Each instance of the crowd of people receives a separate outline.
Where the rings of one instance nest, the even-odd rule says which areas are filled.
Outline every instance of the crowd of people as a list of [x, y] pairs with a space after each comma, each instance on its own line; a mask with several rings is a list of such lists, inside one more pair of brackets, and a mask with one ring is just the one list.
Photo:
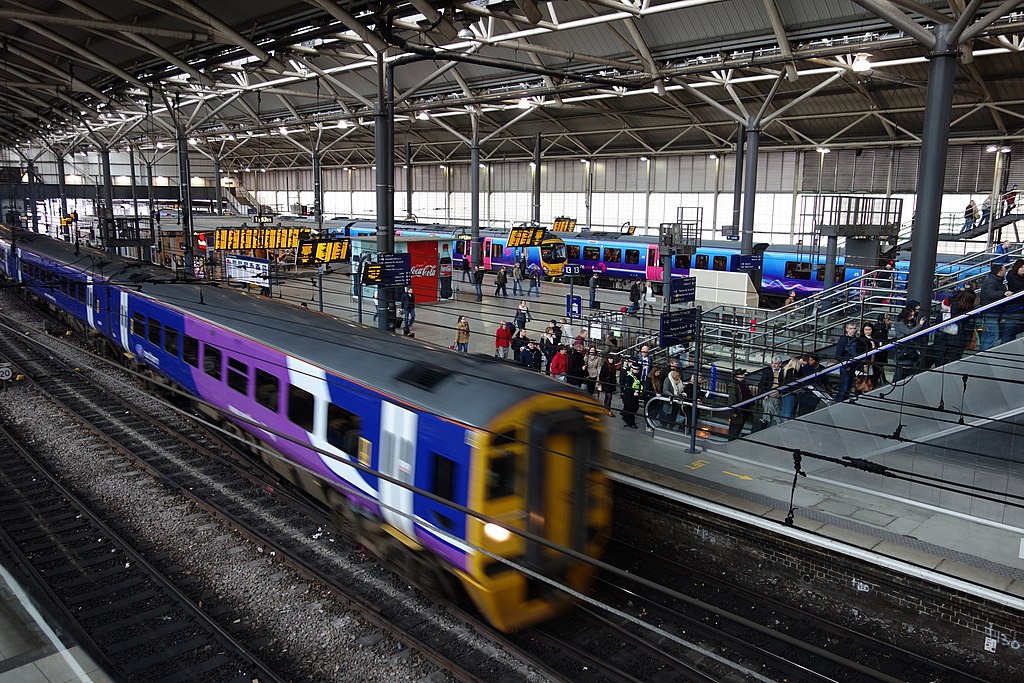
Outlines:
[[[986, 196], [979, 208], [974, 198], [970, 200], [964, 211], [964, 223], [960, 232], [969, 232], [977, 226], [984, 226], [989, 223], [991, 215], [991, 198]], [[1001, 215], [1008, 215], [1016, 212], [1016, 203], [1018, 196], [1018, 184], [1013, 184], [1011, 188], [999, 196], [997, 203], [997, 214], [993, 218], [997, 218]], [[1003, 206], [1003, 213], [999, 215], [998, 210], [999, 206]]]

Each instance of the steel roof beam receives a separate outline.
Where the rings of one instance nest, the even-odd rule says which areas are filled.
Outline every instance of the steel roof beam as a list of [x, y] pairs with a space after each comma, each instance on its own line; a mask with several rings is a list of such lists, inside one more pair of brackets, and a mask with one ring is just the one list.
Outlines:
[[[776, 37], [779, 42], [780, 51], [785, 58], [792, 59], [793, 55], [786, 28], [775, 0], [763, 0], [764, 5], [769, 19]], [[798, 78], [795, 66], [791, 61], [785, 65], [785, 69], [787, 77], [790, 82], [795, 82]]]
[[143, 89], [148, 89], [148, 85], [101, 56], [50, 30], [28, 21], [20, 20], [15, 20], [15, 22], [80, 55], [85, 59], [136, 86]]
[[390, 46], [377, 34], [372, 31], [353, 15], [332, 0], [304, 0], [309, 4], [322, 10], [340, 22], [355, 33], [359, 38], [376, 52], [386, 52]]
[[921, 26], [890, 2], [882, 0], [853, 0], [853, 2], [863, 7], [873, 14], [885, 20], [898, 29], [911, 36], [921, 44], [930, 50], [935, 48], [937, 38], [929, 31]]
[[126, 24], [107, 19], [101, 20], [93, 20], [16, 10], [0, 9], [0, 18], [14, 20], [20, 20], [43, 24], [53, 24], [81, 28], [99, 33], [110, 32], [117, 32], [150, 35], [156, 37], [171, 38], [204, 42], [211, 40], [210, 35], [205, 33], [183, 31], [171, 29], [163, 29], [136, 24]]
[[230, 40], [232, 44], [244, 49], [274, 70], [280, 73], [286, 71], [286, 66], [278, 59], [264, 50], [229, 26], [221, 20], [188, 0], [169, 0], [174, 4], [207, 24], [226, 40]]

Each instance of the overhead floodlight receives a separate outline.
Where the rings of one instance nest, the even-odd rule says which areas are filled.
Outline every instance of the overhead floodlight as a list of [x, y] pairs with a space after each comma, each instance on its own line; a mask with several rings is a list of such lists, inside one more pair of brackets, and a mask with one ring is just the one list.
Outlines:
[[156, 148], [159, 149], [163, 149], [164, 147], [164, 143], [159, 141], [156, 144]]
[[479, 163], [479, 168], [482, 169], [486, 169], [487, 167], [486, 163]]
[[591, 162], [587, 159], [580, 159], [580, 162], [585, 165], [589, 165], [590, 163]]
[[999, 149], [1000, 153], [1009, 153], [1013, 150], [1008, 146], [1003, 146]]
[[346, 119], [342, 119], [338, 122], [337, 126], [339, 129], [343, 129], [347, 128], [351, 125]]
[[640, 159], [641, 162], [648, 162], [649, 160], [650, 159], [646, 156], [641, 156]]
[[259, 169], [261, 173], [266, 173], [267, 171], [267, 169], [265, 168], [261, 168]]
[[457, 32], [457, 37], [461, 39], [468, 40], [474, 39], [475, 35], [469, 25], [465, 25]]
[[442, 170], [446, 170], [447, 168], [448, 167], [444, 164], [440, 164], [439, 167]]
[[717, 154], [713, 153], [712, 153], [708, 155], [708, 158], [712, 160], [718, 160], [719, 158]]
[[198, 139], [194, 138], [189, 138], [188, 140], [188, 144], [193, 145], [197, 145], [198, 143]]
[[537, 165], [536, 162], [530, 160], [529, 165], [531, 169], [535, 169]]
[[819, 147], [816, 149], [817, 153], [824, 155], [825, 154], [830, 153], [831, 149], [824, 147]]
[[531, 105], [528, 98], [524, 97], [519, 100], [518, 105], [517, 105], [519, 109], [525, 109], [523, 110], [530, 109]]
[[280, 134], [285, 136], [289, 135], [289, 131], [288, 130], [285, 126], [281, 126], [279, 129]]
[[247, 172], [251, 172], [251, 167], [247, 166], [244, 170]]
[[424, 120], [424, 121], [429, 119], [429, 115], [425, 110], [421, 110], [416, 114], [416, 118], [420, 120]]
[[853, 60], [851, 67], [854, 72], [861, 73], [865, 73], [872, 70], [872, 66], [869, 60], [870, 55], [866, 53], [858, 53]]
[[991, 144], [986, 147], [986, 151], [989, 153], [993, 153], [998, 152], [999, 148], [996, 144]]

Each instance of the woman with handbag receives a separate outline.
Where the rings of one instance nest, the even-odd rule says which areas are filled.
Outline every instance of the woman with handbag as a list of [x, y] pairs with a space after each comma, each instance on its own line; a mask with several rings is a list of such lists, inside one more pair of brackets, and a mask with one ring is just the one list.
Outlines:
[[[863, 364], [859, 365], [855, 372], [854, 383], [854, 390], [857, 395], [868, 392], [880, 385], [882, 376], [881, 369], [877, 362], [877, 354], [864, 360]], [[857, 339], [856, 346], [856, 355], [861, 355], [879, 348], [883, 343], [874, 337], [874, 324], [866, 321], [861, 328], [861, 332]]]

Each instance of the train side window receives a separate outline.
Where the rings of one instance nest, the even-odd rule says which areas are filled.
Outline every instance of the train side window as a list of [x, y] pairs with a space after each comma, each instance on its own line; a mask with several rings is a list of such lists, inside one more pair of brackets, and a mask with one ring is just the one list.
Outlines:
[[289, 385], [288, 392], [288, 402], [287, 409], [288, 419], [294, 424], [308, 432], [313, 432], [314, 404], [314, 398], [312, 394], [300, 388], [293, 385]]
[[716, 271], [727, 271], [727, 257], [723, 255], [713, 256], [712, 265], [712, 269]]
[[595, 246], [587, 246], [583, 248], [583, 260], [590, 261], [601, 261], [600, 248]]
[[223, 354], [218, 348], [208, 344], [204, 344], [203, 351], [203, 368], [205, 373], [216, 380], [220, 380], [222, 376], [222, 370]]
[[177, 358], [179, 351], [179, 333], [177, 329], [169, 326], [165, 326], [164, 331], [164, 351]]
[[433, 478], [431, 491], [436, 495], [448, 501], [455, 501], [456, 462], [440, 454], [432, 452], [433, 464]]
[[330, 444], [348, 454], [355, 456], [358, 452], [361, 423], [359, 416], [332, 403], [328, 403], [326, 439]]
[[837, 266], [835, 273], [836, 282], [846, 282], [846, 271], [845, 266]]
[[257, 367], [255, 375], [255, 399], [258, 404], [275, 412], [279, 410], [278, 402], [279, 398], [279, 381], [277, 377]]
[[182, 349], [182, 358], [187, 364], [198, 369], [199, 363], [199, 342], [194, 338], [184, 334]]
[[229, 356], [227, 366], [227, 382], [228, 386], [237, 392], [244, 395], [248, 395], [249, 387], [249, 382], [248, 365]]
[[678, 269], [690, 269], [690, 255], [676, 255], [674, 258], [674, 267]]
[[580, 256], [580, 245], [566, 245], [567, 254], [567, 258], [579, 260]]
[[138, 313], [132, 315], [131, 328], [131, 333], [138, 336], [143, 337], [145, 336], [145, 316]]
[[149, 342], [155, 345], [159, 348], [162, 341], [161, 337], [162, 329], [162, 324], [157, 320], [153, 318], [148, 318], [148, 331], [147, 338]]
[[455, 245], [455, 252], [462, 255], [466, 254], [466, 247], [468, 243], [466, 240], [456, 240]]
[[504, 248], [504, 245], [500, 243], [492, 242], [491, 247], [491, 259], [500, 259], [502, 256]]
[[809, 280], [811, 276], [810, 264], [796, 261], [787, 261], [784, 270], [784, 277], [792, 279], [798, 279]]
[[609, 248], [604, 248], [603, 261], [607, 263], [621, 263], [622, 251], [620, 248]]
[[85, 303], [86, 299], [86, 288], [85, 283], [79, 282], [78, 281], [76, 291], [76, 297], [77, 301], [81, 303]]
[[640, 251], [635, 249], [625, 249], [625, 264], [635, 265], [640, 263]]
[[708, 268], [709, 257], [705, 254], [697, 254], [695, 260], [695, 264], [694, 269], [700, 269], [707, 270]]

